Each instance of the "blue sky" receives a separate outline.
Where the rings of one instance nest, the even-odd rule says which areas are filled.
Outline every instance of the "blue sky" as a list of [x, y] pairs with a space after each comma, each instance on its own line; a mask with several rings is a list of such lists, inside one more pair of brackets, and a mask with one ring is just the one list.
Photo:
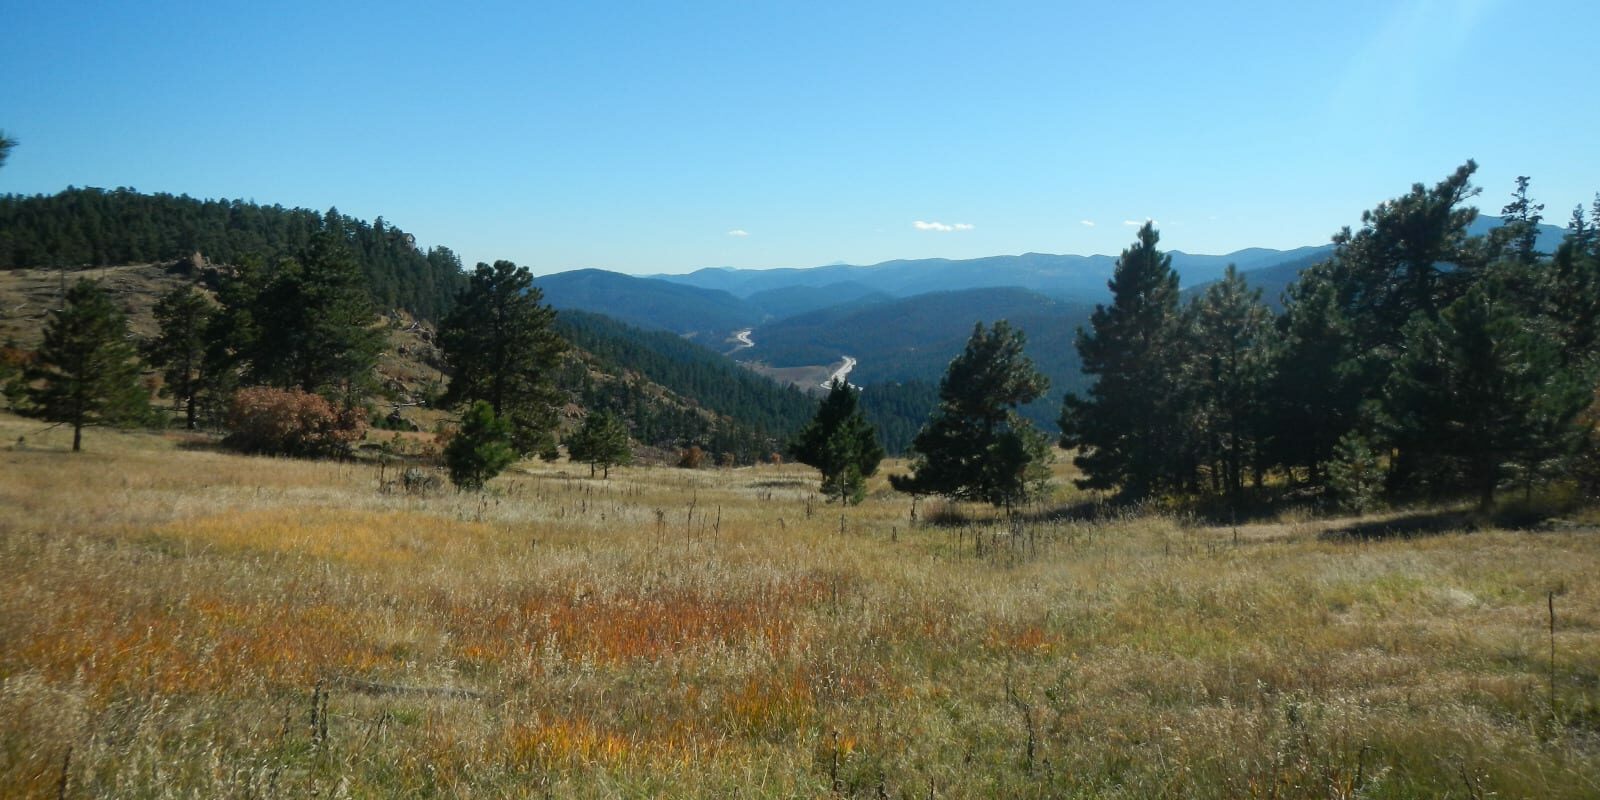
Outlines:
[[8, 1], [0, 11], [0, 128], [21, 142], [0, 174], [0, 192], [52, 193], [68, 186], [115, 186], [342, 211], [386, 220], [474, 261], [508, 258], [542, 273], [591, 266], [635, 273], [680, 272], [703, 266], [775, 267], [1028, 252], [1116, 253], [1133, 239], [1130, 223], [1155, 218], [1167, 247], [1200, 253], [1319, 244], [1370, 206], [1477, 158], [1483, 208], [1496, 213], [1521, 173], [1556, 224], [1600, 190], [1600, 88], [1593, 58], [1600, 3], [1425, 0], [1330, 3], [864, 3], [53, 3]]

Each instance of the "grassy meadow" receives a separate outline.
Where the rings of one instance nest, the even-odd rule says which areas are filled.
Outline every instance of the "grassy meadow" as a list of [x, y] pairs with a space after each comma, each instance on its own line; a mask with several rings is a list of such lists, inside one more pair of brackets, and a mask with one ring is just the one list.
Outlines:
[[[494, 481], [487, 495], [380, 491], [393, 466], [235, 457], [181, 434], [86, 432], [84, 454], [65, 453], [71, 432], [0, 414], [0, 797], [1278, 797], [1600, 797], [1600, 543], [1591, 518], [1550, 530], [1447, 532], [1408, 538], [1352, 538], [1335, 532], [1348, 521], [1288, 518], [1228, 529], [1157, 516], [1030, 523], [1017, 534], [979, 509], [943, 509], [888, 492], [880, 473], [865, 504], [844, 512], [814, 497], [814, 471], [795, 466], [696, 471], [633, 466], [598, 481], [581, 465], [528, 463]], [[928, 517], [964, 515], [971, 523], [930, 525]]]

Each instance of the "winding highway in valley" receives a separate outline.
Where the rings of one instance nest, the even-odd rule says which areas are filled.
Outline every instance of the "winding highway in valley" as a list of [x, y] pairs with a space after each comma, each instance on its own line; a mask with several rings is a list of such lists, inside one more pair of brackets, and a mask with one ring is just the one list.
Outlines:
[[[820, 386], [825, 389], [831, 388], [832, 381], [847, 381], [849, 375], [858, 363], [858, 360], [850, 356], [842, 356], [843, 361], [840, 366], [836, 367], [825, 381], [821, 382]], [[751, 338], [753, 328], [747, 328], [734, 332], [733, 337], [736, 343], [735, 348], [726, 355], [730, 355], [741, 350], [756, 346]], [[859, 391], [861, 387], [852, 387]]]
[[847, 381], [848, 376], [857, 364], [857, 359], [849, 356], [843, 356], [843, 361], [842, 365], [835, 369], [828, 379], [821, 384], [823, 388], [830, 388], [833, 381]]

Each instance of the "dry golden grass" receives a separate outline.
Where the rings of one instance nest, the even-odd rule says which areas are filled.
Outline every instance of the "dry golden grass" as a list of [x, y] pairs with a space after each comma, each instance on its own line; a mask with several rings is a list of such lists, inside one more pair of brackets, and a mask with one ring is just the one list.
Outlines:
[[[1018, 535], [974, 508], [970, 525], [936, 528], [909, 522], [910, 503], [875, 480], [868, 502], [844, 512], [813, 497], [814, 473], [796, 466], [694, 472], [641, 466], [590, 481], [586, 468], [528, 463], [495, 481], [488, 495], [380, 493], [376, 466], [232, 457], [181, 436], [88, 431], [82, 455], [66, 454], [67, 432], [0, 415], [0, 443], [27, 442], [0, 452], [0, 797], [301, 797], [547, 796], [860, 797], [1600, 797], [1600, 543], [1593, 531], [1449, 533], [1405, 540], [1352, 541], [1324, 535], [1332, 523], [1299, 517], [1232, 530], [1188, 526], [1168, 517], [1030, 524]], [[1557, 610], [1553, 696], [1546, 601], [1553, 591]]]
[[131, 330], [142, 336], [154, 335], [157, 329], [153, 309], [158, 297], [176, 287], [192, 282], [190, 278], [168, 269], [167, 264], [146, 264], [69, 270], [35, 269], [0, 270], [0, 345], [12, 340], [27, 348], [38, 347], [49, 311], [60, 306], [65, 287], [83, 277], [98, 281], [113, 295], [121, 309], [128, 314]]

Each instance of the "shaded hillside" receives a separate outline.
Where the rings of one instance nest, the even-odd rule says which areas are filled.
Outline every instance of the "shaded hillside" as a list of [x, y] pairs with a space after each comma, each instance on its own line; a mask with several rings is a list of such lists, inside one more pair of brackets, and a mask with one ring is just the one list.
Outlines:
[[300, 255], [316, 232], [330, 227], [339, 231], [366, 274], [374, 302], [381, 308], [402, 308], [424, 318], [440, 319], [465, 283], [458, 257], [446, 247], [418, 250], [413, 236], [379, 218], [371, 223], [330, 211], [323, 212], [234, 200], [199, 200], [185, 195], [143, 194], [133, 189], [70, 188], [55, 195], [0, 195], [0, 269], [105, 266], [188, 260], [198, 254], [202, 263], [237, 264], [252, 257], [267, 261]]
[[776, 320], [826, 308], [841, 306], [860, 306], [894, 299], [891, 295], [854, 282], [841, 282], [818, 287], [814, 286], [791, 286], [760, 291], [752, 294], [746, 299]]
[[859, 402], [863, 413], [876, 430], [880, 442], [890, 455], [901, 456], [909, 451], [912, 440], [938, 404], [938, 384], [924, 381], [879, 382], [862, 390]]
[[724, 291], [699, 288], [657, 279], [636, 277], [597, 269], [583, 269], [539, 277], [534, 282], [543, 292], [545, 301], [557, 309], [595, 312], [638, 327], [696, 336], [709, 347], [716, 347], [733, 332], [759, 323], [768, 315], [758, 307]]
[[783, 386], [743, 368], [727, 358], [666, 331], [645, 331], [599, 314], [570, 310], [558, 314], [557, 329], [570, 343], [594, 356], [597, 364], [614, 373], [633, 372], [700, 406], [735, 421], [741, 426], [778, 438], [787, 437], [815, 413], [817, 401], [795, 389]]
[[778, 366], [831, 363], [846, 355], [859, 360], [850, 381], [868, 388], [865, 398], [877, 384], [914, 383], [937, 385], [951, 359], [962, 350], [976, 323], [1006, 319], [1026, 333], [1028, 354], [1051, 380], [1051, 393], [1026, 412], [1037, 422], [1053, 427], [1062, 390], [1082, 388], [1083, 383], [1073, 342], [1077, 328], [1087, 322], [1092, 306], [1059, 301], [1029, 290], [1002, 288], [933, 293], [859, 308], [835, 308], [805, 314], [759, 327], [753, 334], [755, 345], [738, 356]]
[[[1250, 287], [1262, 289], [1261, 300], [1276, 312], [1283, 309], [1283, 295], [1289, 286], [1296, 281], [1304, 270], [1329, 259], [1333, 251], [1332, 244], [1318, 249], [1300, 258], [1264, 268], [1241, 272], [1242, 276]], [[1198, 296], [1215, 281], [1190, 286], [1183, 291], [1183, 297], [1188, 300]]]

